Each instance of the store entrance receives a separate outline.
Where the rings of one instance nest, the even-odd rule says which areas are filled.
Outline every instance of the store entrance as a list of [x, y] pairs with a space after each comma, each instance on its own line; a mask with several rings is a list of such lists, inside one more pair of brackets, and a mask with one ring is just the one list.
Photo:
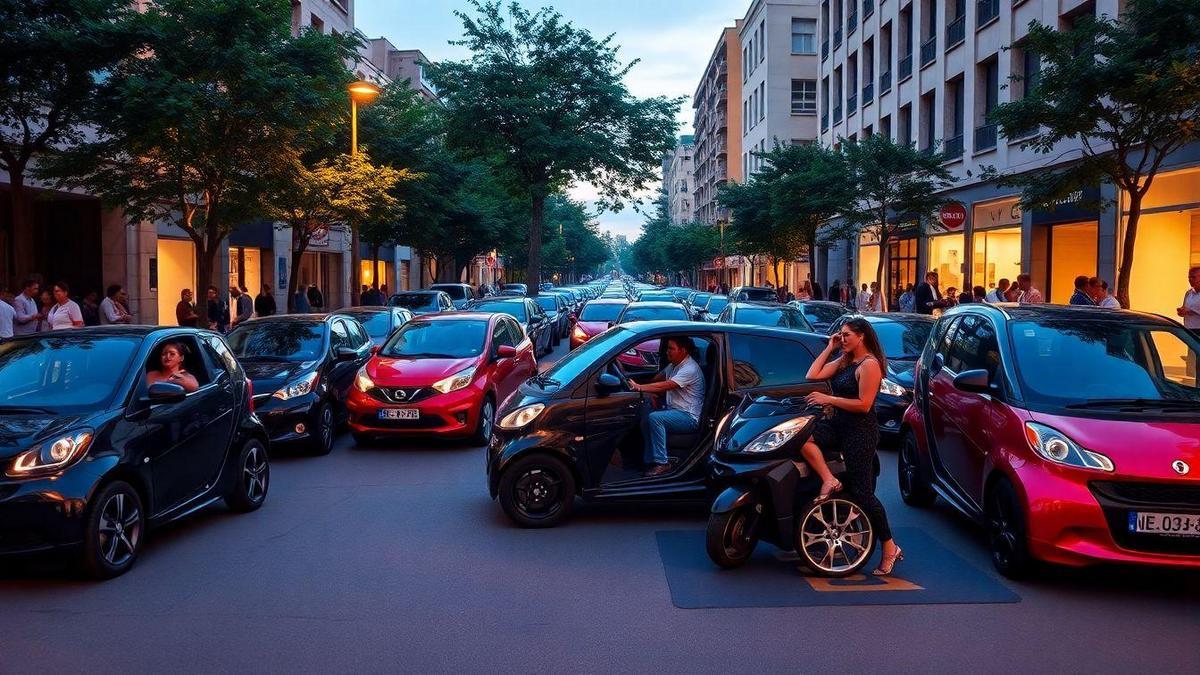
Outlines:
[[1097, 274], [1098, 246], [1098, 223], [1093, 221], [1040, 226], [1035, 228], [1033, 234], [1033, 262], [1032, 269], [1034, 286], [1043, 285], [1040, 289], [1047, 302], [1057, 304], [1068, 304], [1074, 289], [1074, 280], [1078, 275], [1093, 276]]

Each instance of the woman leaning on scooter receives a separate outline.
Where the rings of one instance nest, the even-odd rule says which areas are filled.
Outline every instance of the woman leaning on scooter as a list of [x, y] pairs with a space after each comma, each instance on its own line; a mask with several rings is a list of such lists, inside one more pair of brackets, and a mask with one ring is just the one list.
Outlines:
[[[821, 491], [815, 502], [819, 503], [844, 487], [830, 471], [821, 450], [841, 451], [847, 469], [845, 489], [864, 509], [870, 518], [883, 545], [881, 564], [872, 574], [883, 576], [891, 574], [897, 561], [903, 560], [903, 553], [892, 537], [884, 507], [874, 493], [875, 484], [874, 461], [879, 435], [874, 406], [886, 365], [886, 359], [872, 325], [861, 316], [845, 321], [838, 333], [832, 335], [826, 348], [817, 358], [807, 373], [808, 381], [830, 381], [832, 395], [814, 391], [806, 397], [808, 403], [832, 410], [832, 414], [819, 420], [812, 436], [802, 448], [802, 454], [823, 481]], [[829, 359], [839, 347], [843, 352], [838, 358]]]

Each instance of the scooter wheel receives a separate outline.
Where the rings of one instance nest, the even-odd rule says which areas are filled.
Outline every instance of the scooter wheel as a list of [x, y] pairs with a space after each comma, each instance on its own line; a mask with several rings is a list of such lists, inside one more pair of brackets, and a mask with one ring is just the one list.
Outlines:
[[751, 531], [754, 512], [751, 507], [744, 506], [725, 513], [715, 513], [710, 515], [706, 533], [706, 547], [709, 557], [715, 564], [724, 569], [732, 569], [744, 565], [750, 558], [758, 542], [757, 532]]
[[855, 501], [842, 497], [834, 497], [817, 504], [811, 504], [801, 510], [796, 531], [795, 550], [810, 569], [820, 575], [830, 577], [844, 577], [858, 573], [869, 561], [875, 547], [875, 533], [866, 512]]

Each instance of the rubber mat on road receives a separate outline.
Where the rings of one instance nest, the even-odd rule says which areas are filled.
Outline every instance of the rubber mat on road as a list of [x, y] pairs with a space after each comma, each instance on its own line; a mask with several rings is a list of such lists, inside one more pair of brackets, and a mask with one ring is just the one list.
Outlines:
[[794, 553], [782, 551], [769, 544], [760, 543], [751, 560], [738, 570], [720, 570], [706, 555], [704, 530], [659, 531], [656, 536], [674, 606], [685, 609], [706, 608], [884, 605], [1014, 603], [1021, 598], [1002, 582], [965, 561], [920, 529], [895, 528], [895, 536], [904, 548], [905, 559], [898, 564], [895, 577], [876, 578], [868, 573], [876, 567], [880, 554], [877, 549], [874, 558], [862, 574], [842, 579], [833, 579], [811, 576]]

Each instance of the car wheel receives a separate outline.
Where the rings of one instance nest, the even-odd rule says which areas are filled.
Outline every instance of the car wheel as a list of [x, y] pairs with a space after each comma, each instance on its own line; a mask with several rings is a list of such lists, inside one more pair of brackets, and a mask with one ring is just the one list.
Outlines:
[[267, 448], [257, 439], [250, 439], [243, 445], [235, 470], [235, 475], [224, 498], [225, 503], [232, 511], [244, 513], [256, 510], [265, 502], [270, 482], [270, 466]]
[[97, 579], [108, 579], [124, 574], [134, 565], [140, 552], [146, 525], [142, 502], [136, 490], [129, 484], [123, 481], [115, 481], [103, 487], [93, 500], [91, 510], [86, 521], [81, 561], [81, 567], [88, 576]]
[[315, 413], [312, 428], [310, 446], [312, 453], [319, 456], [327, 455], [332, 451], [335, 426], [332, 405], [328, 402], [321, 402]]
[[496, 407], [492, 398], [489, 394], [481, 404], [476, 430], [472, 438], [472, 444], [486, 447], [490, 444], [494, 428]]
[[499, 487], [499, 501], [506, 514], [521, 527], [540, 528], [553, 527], [566, 519], [574, 505], [575, 493], [575, 480], [566, 464], [552, 456], [536, 455], [517, 460], [501, 477]]
[[732, 569], [742, 566], [749, 560], [758, 542], [757, 528], [752, 523], [754, 513], [751, 507], [744, 506], [728, 512], [710, 515], [706, 533], [706, 547], [709, 557], [715, 564], [724, 569]]
[[812, 504], [801, 510], [794, 542], [795, 549], [807, 566], [819, 575], [830, 577], [845, 577], [859, 572], [869, 561], [875, 547], [874, 530], [866, 513], [856, 502], [844, 497], [834, 497], [816, 504]]
[[1017, 579], [1027, 576], [1033, 566], [1033, 560], [1029, 553], [1024, 513], [1017, 493], [1007, 478], [1000, 478], [989, 488], [986, 499], [986, 518], [993, 564], [1000, 573], [1008, 578]]
[[920, 465], [918, 442], [913, 431], [907, 430], [901, 441], [897, 463], [898, 484], [901, 496], [904, 502], [909, 505], [919, 507], [927, 507], [935, 501], [936, 496]]

